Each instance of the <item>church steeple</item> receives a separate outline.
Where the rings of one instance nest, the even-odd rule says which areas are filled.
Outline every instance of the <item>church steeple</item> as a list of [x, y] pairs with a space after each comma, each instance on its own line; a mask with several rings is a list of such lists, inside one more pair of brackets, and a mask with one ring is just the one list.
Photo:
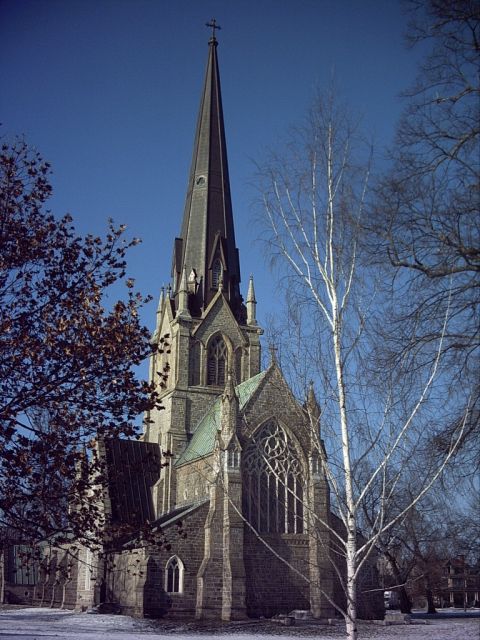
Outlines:
[[188, 306], [192, 316], [200, 317], [218, 290], [220, 285], [237, 319], [241, 320], [245, 313], [239, 289], [240, 277], [239, 258], [235, 240], [225, 136], [217, 53], [217, 42], [214, 32], [218, 27], [213, 20], [214, 25], [213, 34], [210, 39], [207, 66], [196, 131], [183, 220], [180, 238], [175, 239], [172, 270], [175, 301], [177, 306], [183, 272], [190, 274], [188, 281]]

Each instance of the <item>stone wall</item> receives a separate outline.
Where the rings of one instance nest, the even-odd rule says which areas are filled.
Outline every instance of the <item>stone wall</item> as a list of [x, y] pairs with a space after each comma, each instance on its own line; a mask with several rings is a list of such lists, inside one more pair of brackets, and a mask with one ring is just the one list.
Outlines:
[[307, 535], [295, 534], [263, 534], [263, 538], [280, 556], [291, 564], [299, 571], [301, 575], [296, 573], [270, 551], [246, 525], [244, 539], [244, 558], [246, 574], [246, 593], [247, 615], [254, 617], [264, 616], [268, 617], [280, 613], [287, 613], [294, 609], [310, 610], [309, 584], [302, 576], [308, 577], [309, 573], [308, 560], [309, 552]]
[[209, 481], [211, 480], [213, 472], [213, 455], [206, 457], [187, 464], [176, 469], [177, 479], [177, 491], [176, 504], [191, 503], [202, 499], [208, 497], [209, 493]]
[[[115, 554], [114, 563], [108, 583], [109, 599], [120, 606], [121, 612], [129, 615], [158, 617], [167, 615], [177, 617], [195, 617], [197, 574], [203, 557], [204, 547], [204, 526], [209, 504], [204, 504], [188, 516], [182, 524], [181, 535], [178, 521], [164, 529], [170, 548], [166, 545], [162, 548], [152, 546], [142, 549]], [[168, 561], [174, 554], [180, 559], [184, 566], [183, 589], [181, 593], [165, 593], [165, 568]]]

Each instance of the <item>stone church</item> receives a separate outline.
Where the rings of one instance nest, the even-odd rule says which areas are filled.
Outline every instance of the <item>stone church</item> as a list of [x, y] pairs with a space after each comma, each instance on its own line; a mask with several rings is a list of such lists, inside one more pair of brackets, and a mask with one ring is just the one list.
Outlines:
[[[332, 571], [327, 557], [328, 535], [311, 515], [329, 513], [329, 490], [318, 460], [308, 418], [291, 393], [274, 361], [261, 372], [260, 328], [257, 322], [254, 283], [250, 277], [245, 303], [242, 297], [239, 252], [236, 246], [219, 75], [216, 37], [210, 38], [207, 66], [194, 142], [192, 163], [180, 236], [173, 241], [172, 284], [161, 294], [152, 342], [159, 347], [151, 359], [150, 378], [165, 385], [159, 389], [164, 409], [152, 412], [139, 449], [148, 444], [174, 454], [150, 487], [153, 513], [171, 545], [171, 551], [149, 550], [142, 579], [108, 587], [124, 610], [139, 614], [171, 613], [228, 620], [253, 615], [269, 615], [293, 609], [312, 609], [316, 616], [332, 616]], [[127, 552], [116, 560], [116, 567], [131, 561]], [[176, 535], [177, 522], [181, 521], [185, 537]], [[109, 452], [120, 461], [124, 453]], [[167, 364], [168, 372], [163, 384], [163, 374]]]
[[[294, 398], [273, 356], [267, 370], [261, 370], [261, 327], [257, 324], [254, 282], [250, 277], [245, 302], [242, 296], [239, 252], [236, 246], [217, 54], [217, 40], [213, 34], [208, 44], [208, 59], [195, 137], [185, 208], [179, 237], [173, 241], [172, 284], [161, 294], [152, 341], [155, 348], [150, 365], [150, 379], [157, 383], [163, 407], [147, 416], [145, 432], [139, 441], [116, 440], [103, 444], [111, 479], [109, 494], [105, 496], [105, 511], [114, 525], [154, 522], [169, 544], [125, 544], [91, 575], [92, 557], [87, 551], [69, 588], [77, 608], [92, 606], [97, 583], [96, 600], [111, 602], [125, 613], [143, 616], [182, 616], [228, 620], [254, 616], [271, 616], [297, 609], [310, 611], [316, 617], [335, 617], [334, 603], [342, 604], [344, 599], [331, 557], [335, 553], [332, 530], [341, 530], [338, 519], [330, 510], [329, 488], [321, 462], [325, 454], [319, 433], [319, 410], [312, 388], [302, 405]], [[380, 617], [371, 599], [359, 597], [360, 616]], [[364, 591], [377, 584], [372, 565], [365, 572]], [[165, 451], [170, 453], [168, 465], [161, 465]]]
[[[140, 487], [136, 495], [144, 495], [141, 517], [154, 516], [171, 545], [171, 550], [146, 548], [141, 552], [142, 575], [126, 579], [121, 575], [132, 562], [130, 551], [116, 556], [117, 579], [110, 574], [109, 593], [124, 611], [143, 615], [185, 615], [227, 620], [249, 616], [268, 616], [297, 609], [310, 610], [316, 618], [336, 615], [332, 602], [343, 600], [330, 560], [331, 538], [329, 527], [339, 528], [335, 516], [330, 513], [329, 489], [321, 463], [323, 451], [319, 435], [319, 409], [312, 389], [304, 406], [297, 403], [273, 357], [268, 369], [261, 371], [261, 329], [257, 322], [254, 283], [250, 277], [245, 302], [242, 296], [239, 252], [236, 245], [217, 54], [217, 39], [212, 35], [208, 47], [208, 59], [193, 148], [193, 155], [180, 236], [173, 241], [172, 283], [160, 297], [153, 340], [156, 349], [150, 364], [150, 380], [158, 381], [163, 409], [151, 413], [142, 441], [128, 445], [145, 451], [149, 446], [173, 453], [170, 463], [150, 474], [147, 488]], [[132, 491], [131, 486], [111, 498], [111, 516], [120, 520], [135, 511], [135, 498], [123, 515], [114, 511]], [[125, 467], [122, 456], [132, 454], [120, 449], [106, 453], [117, 468]], [[184, 537], [176, 535], [180, 521]]]

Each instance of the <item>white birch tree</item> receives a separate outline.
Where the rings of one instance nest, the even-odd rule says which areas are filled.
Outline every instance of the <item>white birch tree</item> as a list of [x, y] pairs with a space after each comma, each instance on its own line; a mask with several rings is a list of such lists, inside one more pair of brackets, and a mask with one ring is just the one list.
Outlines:
[[[442, 334], [438, 337], [435, 356], [429, 366], [415, 377], [415, 390], [409, 389], [409, 381], [401, 367], [382, 373], [381, 380], [366, 379], [366, 366], [374, 344], [373, 326], [386, 306], [381, 297], [363, 245], [362, 226], [371, 167], [371, 150], [363, 142], [352, 118], [331, 92], [317, 100], [304, 127], [295, 131], [281, 153], [270, 158], [261, 172], [262, 209], [266, 223], [265, 236], [273, 262], [283, 276], [288, 295], [308, 332], [303, 334], [304, 348], [315, 354], [322, 390], [322, 435], [327, 445], [328, 459], [319, 451], [332, 491], [334, 508], [345, 526], [344, 539], [331, 527], [332, 535], [346, 562], [346, 576], [342, 575], [340, 564], [332, 562], [345, 591], [347, 604], [344, 614], [348, 639], [357, 639], [357, 590], [360, 571], [381, 536], [394, 527], [427, 492], [439, 477], [456, 448], [469, 414], [468, 407], [463, 419], [452, 432], [449, 444], [441, 459], [437, 457], [422, 466], [412, 453], [428, 446], [428, 439], [435, 436], [434, 411], [439, 408], [435, 395], [444, 383], [438, 374], [442, 348]], [[389, 507], [397, 492], [403, 471], [418, 474], [417, 490], [401, 509], [393, 512]], [[358, 536], [365, 502], [373, 506], [374, 516], [367, 530]], [[447, 327], [450, 311], [447, 304], [442, 326]]]

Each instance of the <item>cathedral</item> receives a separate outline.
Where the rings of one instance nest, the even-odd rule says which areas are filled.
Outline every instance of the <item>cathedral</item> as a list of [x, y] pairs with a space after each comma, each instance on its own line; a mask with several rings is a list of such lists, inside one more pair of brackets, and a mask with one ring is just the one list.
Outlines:
[[[158, 384], [163, 409], [151, 412], [141, 443], [130, 443], [140, 450], [148, 446], [173, 454], [168, 464], [150, 478], [150, 508], [171, 546], [171, 551], [151, 549], [143, 560], [146, 570], [132, 591], [132, 580], [115, 585], [110, 577], [109, 590], [124, 611], [145, 615], [166, 613], [227, 620], [254, 615], [270, 615], [295, 609], [312, 610], [316, 616], [334, 616], [332, 605], [333, 575], [328, 559], [328, 533], [314, 517], [329, 514], [329, 490], [321, 468], [307, 411], [296, 402], [273, 358], [268, 369], [261, 371], [261, 329], [257, 322], [254, 283], [250, 277], [245, 303], [242, 297], [239, 252], [236, 246], [217, 54], [217, 40], [213, 35], [209, 42], [208, 59], [200, 105], [181, 232], [173, 242], [172, 283], [160, 296], [153, 338], [155, 349], [150, 366], [150, 379]], [[127, 452], [120, 451], [121, 441], [106, 452], [110, 467], [120, 468]], [[111, 518], [123, 517], [114, 511], [131, 490], [119, 490], [110, 498]], [[116, 568], [132, 560], [127, 552], [115, 560]], [[185, 537], [176, 535], [179, 521]]]
[[[192, 161], [180, 234], [173, 242], [172, 283], [161, 295], [152, 339], [155, 349], [150, 366], [150, 380], [157, 382], [163, 408], [150, 413], [142, 442], [131, 443], [141, 457], [147, 449], [172, 453], [169, 464], [142, 474], [146, 489], [135, 478], [109, 498], [112, 520], [128, 517], [142, 504], [141, 518], [154, 518], [171, 545], [170, 549], [144, 548], [141, 555], [142, 575], [126, 579], [120, 575], [133, 563], [130, 550], [115, 557], [116, 575], [110, 574], [108, 590], [123, 611], [139, 615], [177, 615], [228, 620], [250, 616], [269, 616], [297, 609], [310, 611], [316, 617], [334, 617], [334, 604], [343, 598], [330, 559], [332, 544], [330, 528], [339, 528], [335, 517], [330, 511], [329, 488], [321, 463], [324, 453], [319, 434], [319, 410], [312, 388], [305, 403], [300, 405], [288, 387], [273, 356], [269, 368], [261, 371], [261, 329], [256, 320], [256, 300], [253, 278], [249, 280], [245, 302], [241, 294], [241, 276], [230, 189], [216, 40], [214, 34], [209, 41], [207, 65], [194, 142]], [[121, 441], [106, 452], [110, 467], [125, 469], [124, 457], [133, 453], [120, 450]], [[129, 505], [122, 507], [126, 495], [144, 495], [143, 501], [131, 497]], [[184, 536], [177, 535], [179, 525]]]
[[[115, 547], [108, 561], [92, 562], [92, 553], [86, 549], [68, 588], [75, 607], [86, 609], [96, 602], [107, 603], [130, 615], [211, 618], [226, 621], [248, 617], [271, 616], [301, 609], [315, 617], [331, 618], [344, 603], [339, 577], [340, 571], [333, 531], [341, 531], [340, 521], [330, 509], [330, 493], [322, 462], [326, 456], [320, 436], [320, 412], [312, 387], [302, 404], [292, 394], [273, 355], [267, 369], [261, 370], [261, 328], [257, 321], [254, 282], [251, 277], [242, 298], [239, 251], [236, 247], [215, 31], [208, 44], [208, 58], [194, 142], [191, 168], [180, 235], [173, 242], [171, 285], [161, 292], [153, 337], [149, 378], [157, 385], [162, 407], [148, 414], [140, 441], [109, 440], [102, 444], [110, 479], [104, 502], [105, 514], [112, 525], [153, 523], [166, 542], [160, 545], [147, 541]], [[359, 596], [360, 616], [379, 617], [374, 599]], [[377, 586], [373, 564], [364, 571], [362, 594]]]

